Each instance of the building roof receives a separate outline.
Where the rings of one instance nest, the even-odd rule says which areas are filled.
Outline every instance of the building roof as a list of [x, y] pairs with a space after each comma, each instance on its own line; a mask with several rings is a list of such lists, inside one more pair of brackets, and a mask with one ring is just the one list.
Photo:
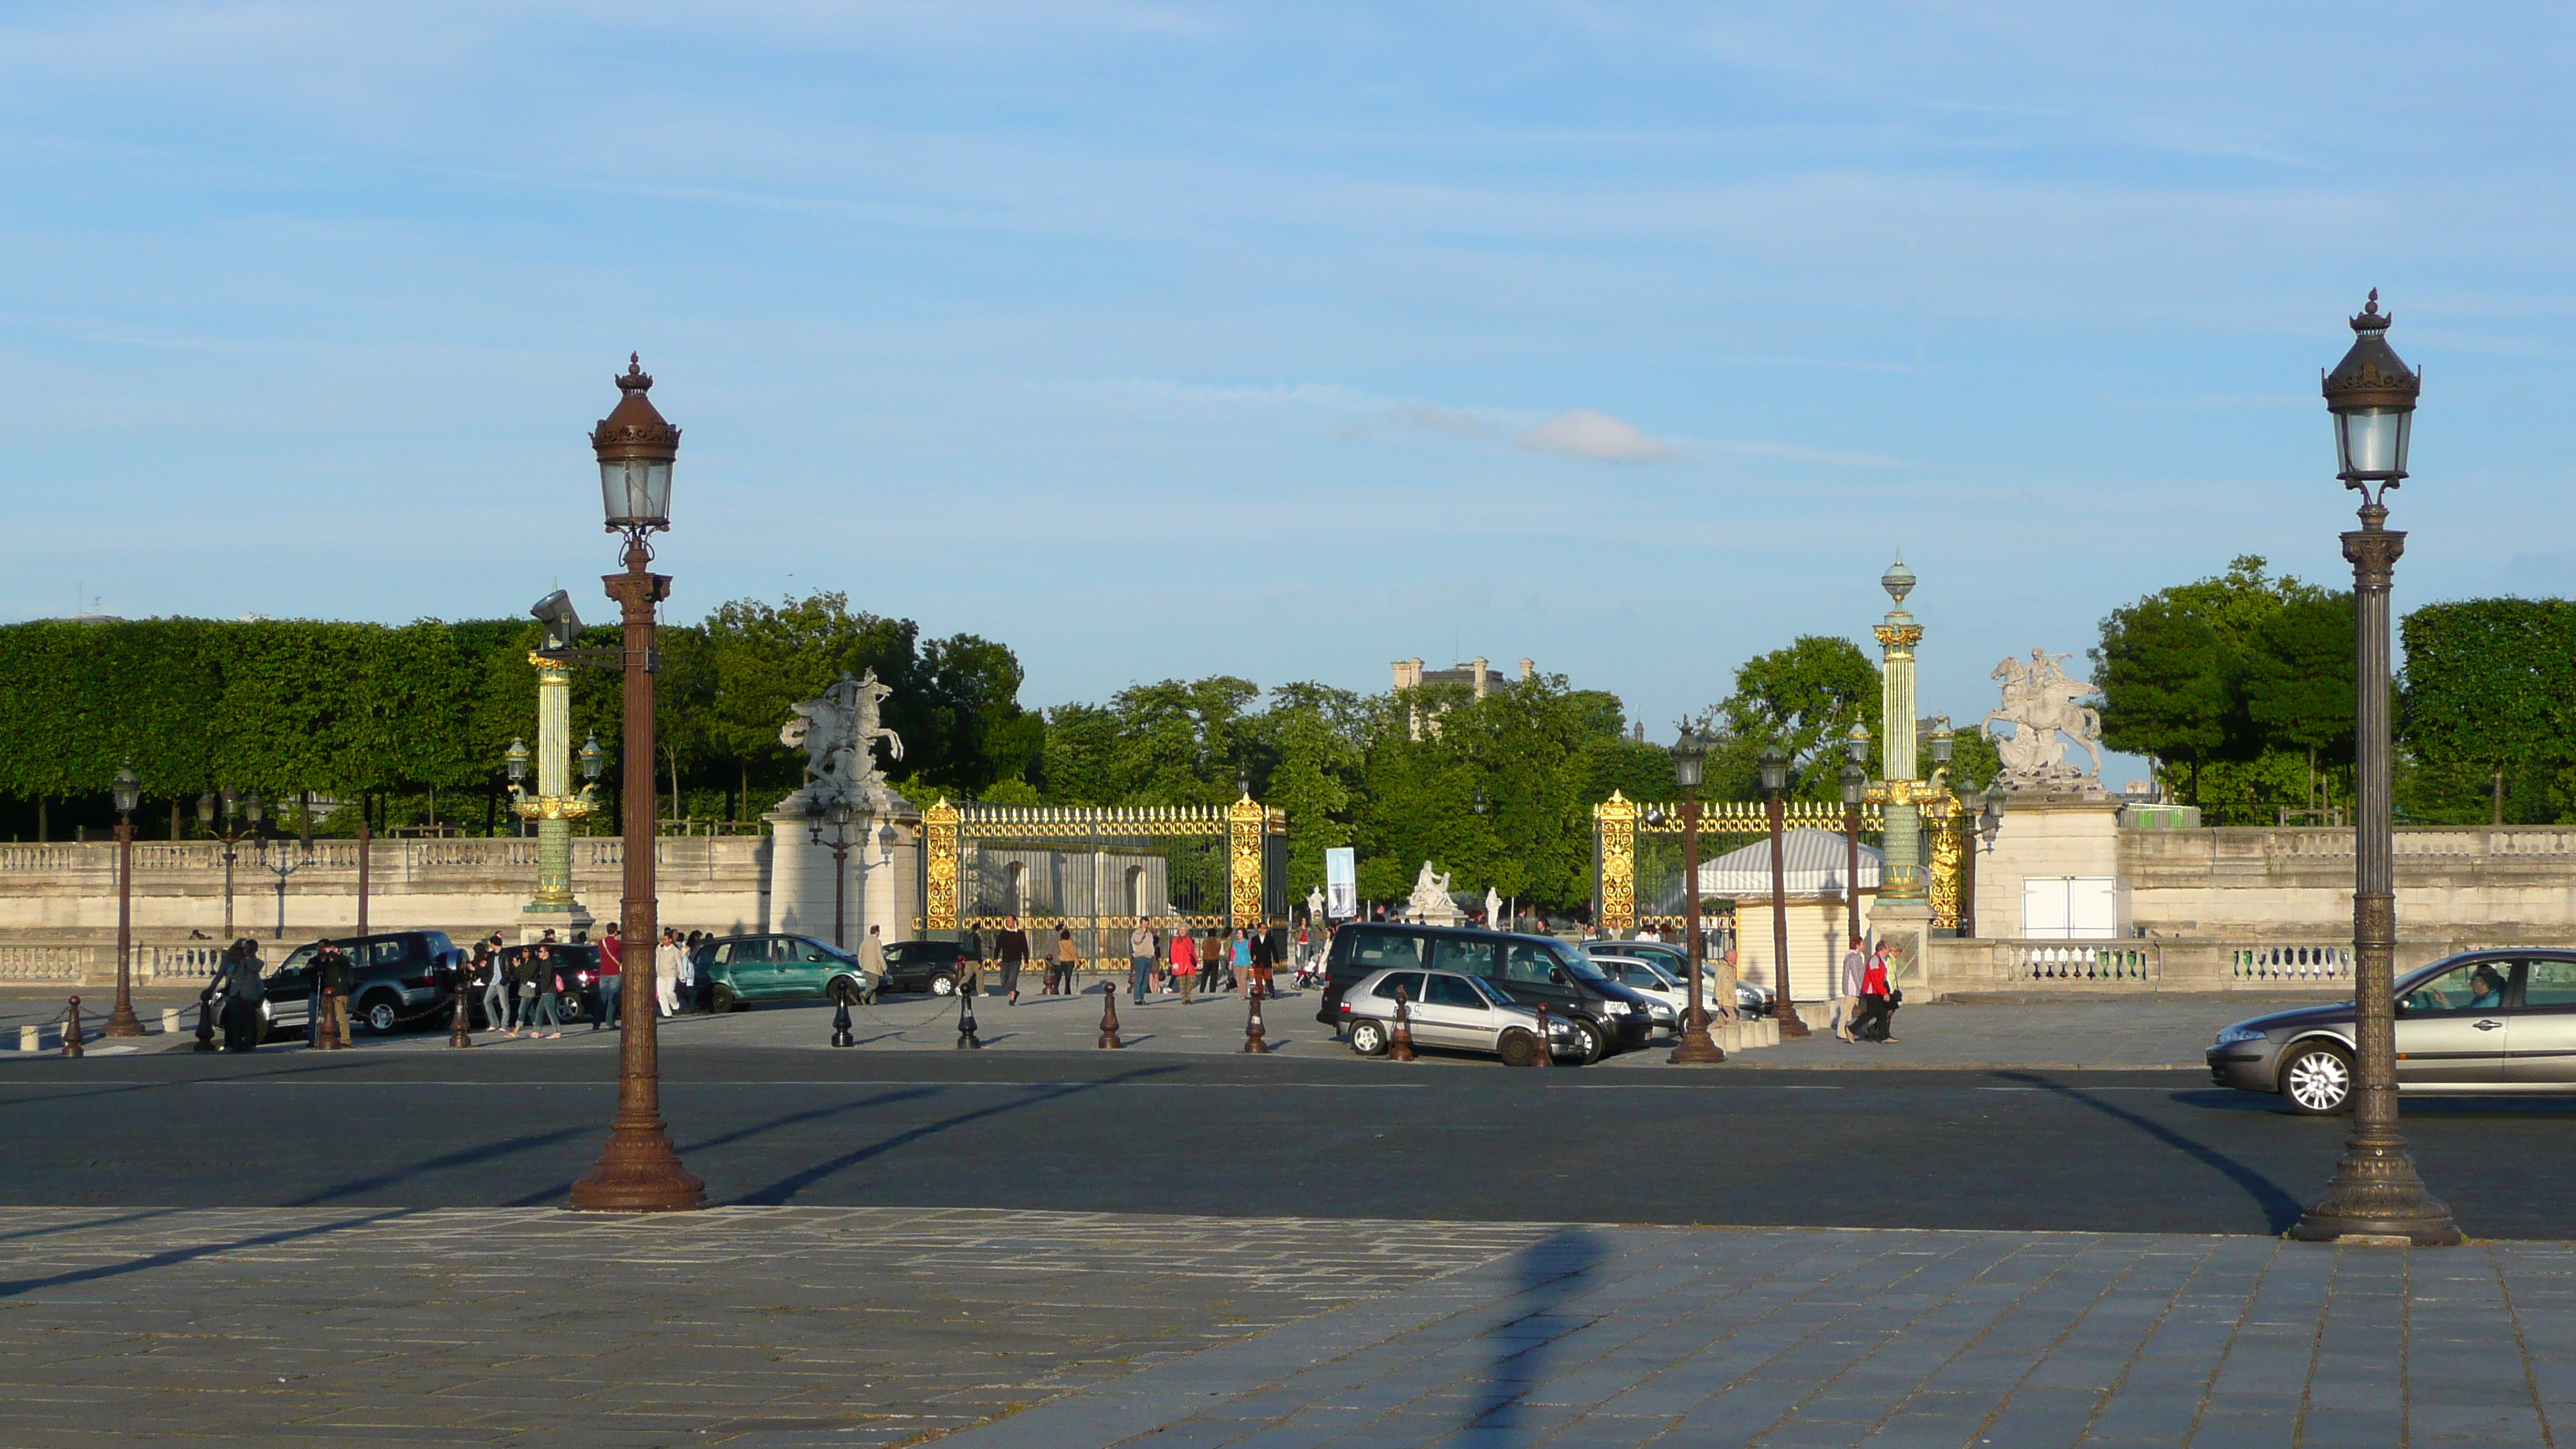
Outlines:
[[[1794, 896], [1843, 896], [1849, 863], [1846, 838], [1839, 832], [1809, 827], [1785, 829], [1782, 840], [1785, 893]], [[1768, 897], [1772, 889], [1770, 842], [1765, 838], [1701, 864], [1699, 875], [1700, 894], [1740, 898]], [[1879, 887], [1884, 853], [1866, 844], [1859, 846], [1858, 888], [1868, 892]]]

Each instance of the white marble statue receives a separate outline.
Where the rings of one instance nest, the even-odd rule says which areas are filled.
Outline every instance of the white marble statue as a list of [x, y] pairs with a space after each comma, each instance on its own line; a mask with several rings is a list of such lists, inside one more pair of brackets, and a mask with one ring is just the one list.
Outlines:
[[[1996, 741], [2006, 787], [2015, 790], [2097, 787], [2101, 761], [2099, 713], [2078, 703], [2096, 690], [2093, 682], [2069, 678], [2059, 663], [2072, 655], [2053, 655], [2035, 646], [2028, 662], [2008, 657], [1990, 675], [2002, 685], [2002, 703], [1981, 723], [1981, 733]], [[2082, 771], [2066, 762], [2064, 735], [2089, 753], [2093, 768]], [[2012, 724], [2010, 736], [1997, 736], [1996, 722]]]
[[1485, 923], [1488, 928], [1500, 929], [1502, 901], [1496, 890], [1489, 886], [1484, 898]]
[[1464, 917], [1449, 892], [1451, 877], [1448, 873], [1436, 873], [1431, 862], [1426, 860], [1422, 866], [1406, 908], [1406, 916], [1413, 921], [1440, 924], [1456, 924]]
[[1306, 898], [1307, 919], [1310, 923], [1319, 922], [1323, 919], [1325, 902], [1324, 893], [1320, 887], [1313, 887]]
[[883, 815], [894, 813], [900, 804], [877, 767], [872, 745], [880, 739], [886, 742], [890, 759], [901, 760], [904, 746], [896, 732], [880, 724], [880, 705], [893, 692], [869, 670], [859, 679], [844, 674], [816, 700], [791, 706], [798, 717], [781, 728], [780, 743], [805, 748], [804, 784], [779, 807], [800, 812], [811, 806], [845, 805]]

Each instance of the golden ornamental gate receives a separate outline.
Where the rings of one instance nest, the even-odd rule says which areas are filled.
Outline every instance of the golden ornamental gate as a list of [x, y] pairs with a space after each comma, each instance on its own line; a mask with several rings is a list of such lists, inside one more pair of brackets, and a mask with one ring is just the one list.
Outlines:
[[[1679, 802], [1632, 802], [1615, 790], [1609, 799], [1594, 807], [1596, 923], [1604, 935], [1627, 936], [1644, 925], [1679, 930], [1684, 920], [1684, 823]], [[1730, 851], [1767, 839], [1770, 827], [1763, 802], [1720, 801], [1700, 804], [1699, 857], [1703, 866]], [[1784, 800], [1783, 829], [1809, 828], [1844, 833], [1846, 807], [1832, 802]], [[1878, 849], [1883, 833], [1882, 812], [1877, 805], [1860, 806], [1861, 843]], [[1951, 924], [1955, 924], [1956, 856], [1951, 856]], [[1940, 890], [1936, 857], [1936, 910]]]

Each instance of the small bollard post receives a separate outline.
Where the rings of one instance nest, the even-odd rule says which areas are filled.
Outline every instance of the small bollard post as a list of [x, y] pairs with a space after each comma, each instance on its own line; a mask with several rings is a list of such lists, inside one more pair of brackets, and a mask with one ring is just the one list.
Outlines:
[[974, 1048], [981, 1049], [983, 1045], [978, 1034], [978, 1025], [974, 1010], [974, 997], [977, 991], [962, 991], [960, 995], [960, 1012], [958, 1022], [958, 1038], [955, 1045], [958, 1049]]
[[1116, 981], [1112, 980], [1103, 984], [1104, 1006], [1097, 1049], [1123, 1049], [1123, 1042], [1120, 1037], [1120, 1024], [1115, 1008], [1117, 989]]
[[162, 1013], [162, 1031], [164, 1035], [175, 1036], [180, 1032], [180, 1008], [165, 1008]]
[[1241, 1049], [1241, 1054], [1268, 1054], [1273, 1050], [1265, 1043], [1266, 1032], [1261, 1006], [1264, 993], [1261, 983], [1256, 980], [1250, 984], [1247, 994], [1250, 1003], [1245, 1044]]
[[41, 1050], [41, 1027], [34, 1025], [22, 1025], [19, 1029], [18, 1049], [23, 1053], [34, 1053]]
[[836, 1009], [832, 1026], [831, 1045], [836, 1048], [852, 1047], [855, 1043], [847, 992], [835, 992]]
[[1548, 1068], [1553, 1067], [1549, 1008], [1546, 1003], [1540, 1002], [1535, 1005], [1538, 1022], [1539, 1049], [1533, 1054], [1531, 1065], [1535, 1067]]
[[214, 1010], [211, 991], [201, 995], [199, 1004], [200, 1012], [194, 1035], [193, 1052], [211, 1052], [216, 1050], [214, 1042]]
[[1388, 1060], [1395, 1062], [1412, 1062], [1416, 1060], [1410, 1026], [1409, 1005], [1404, 989], [1398, 986], [1396, 997], [1396, 1017], [1388, 1052]]
[[456, 974], [456, 984], [450, 1037], [447, 1045], [451, 1048], [472, 1048], [466, 974], [460, 964]]
[[70, 995], [63, 1038], [62, 1055], [73, 1058], [79, 1058], [85, 1055], [80, 1015], [80, 996]]

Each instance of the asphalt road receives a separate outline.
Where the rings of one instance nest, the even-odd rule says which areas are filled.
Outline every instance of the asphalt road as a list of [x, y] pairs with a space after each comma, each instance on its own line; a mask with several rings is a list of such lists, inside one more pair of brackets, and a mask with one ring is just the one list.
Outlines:
[[[2325, 1182], [2345, 1129], [2181, 1073], [2068, 1072], [1510, 1071], [1486, 1064], [1120, 1056], [1095, 1052], [875, 1053], [672, 1047], [665, 1050], [665, 1107], [682, 1153], [718, 1203], [994, 1207], [1219, 1215], [2234, 1233], [2277, 1233]], [[613, 1101], [613, 1052], [160, 1055], [0, 1061], [0, 1205], [488, 1207], [555, 1204], [596, 1153]], [[2564, 1238], [2576, 1186], [2576, 1100], [2497, 1103], [2409, 1102], [2406, 1129], [2428, 1180], [2476, 1237]]]

